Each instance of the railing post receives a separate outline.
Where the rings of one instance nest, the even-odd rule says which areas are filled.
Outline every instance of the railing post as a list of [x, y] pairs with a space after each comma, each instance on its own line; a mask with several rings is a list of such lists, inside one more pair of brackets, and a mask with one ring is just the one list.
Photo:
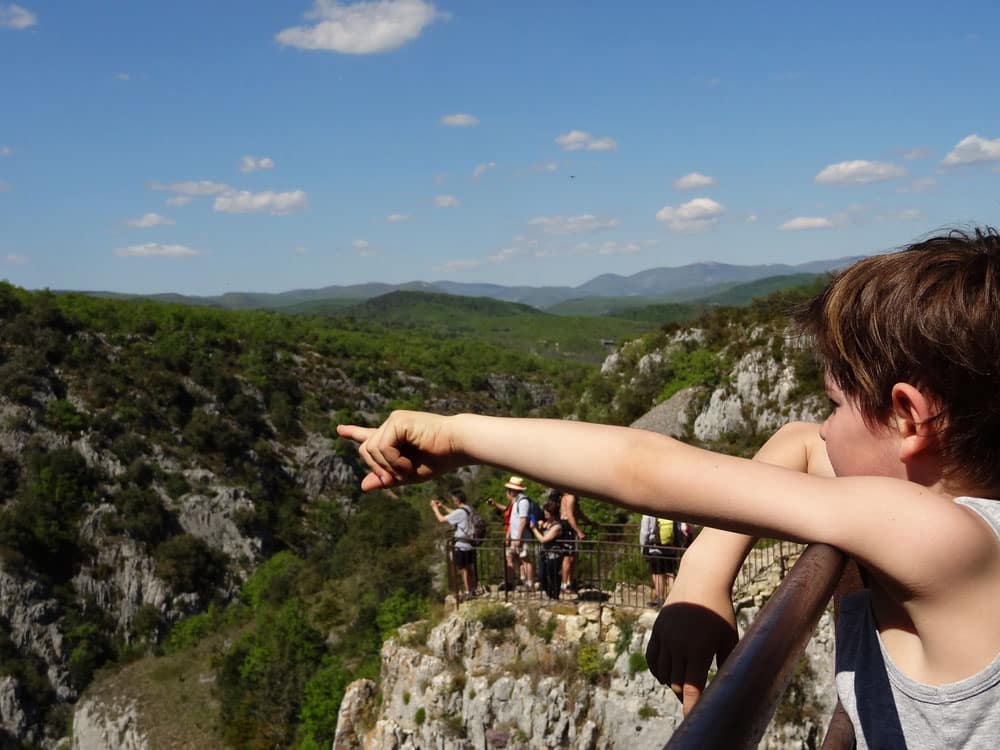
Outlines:
[[815, 544], [809, 546], [757, 616], [752, 625], [689, 715], [678, 727], [666, 745], [665, 750], [701, 750], [705, 748], [744, 748], [754, 750], [767, 727], [801, 656], [841, 576], [845, 562], [844, 554], [832, 547]]

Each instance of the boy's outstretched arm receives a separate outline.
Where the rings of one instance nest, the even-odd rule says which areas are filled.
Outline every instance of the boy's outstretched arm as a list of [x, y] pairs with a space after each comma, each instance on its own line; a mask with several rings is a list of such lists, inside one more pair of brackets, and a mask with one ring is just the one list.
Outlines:
[[[650, 670], [662, 684], [668, 684], [682, 702], [685, 716], [701, 696], [713, 658], [721, 666], [738, 641], [732, 597], [732, 588], [744, 560], [755, 542], [755, 537], [706, 527], [683, 556], [678, 574], [655, 624], [646, 654]], [[755, 460], [821, 476], [834, 476], [819, 433], [819, 425], [808, 423], [790, 423], [779, 429], [755, 455]]]
[[[904, 600], [946, 591], [953, 578], [982, 564], [983, 557], [994, 554], [995, 537], [984, 533], [981, 519], [946, 499], [942, 490], [907, 481], [911, 463], [922, 471], [929, 468], [931, 441], [917, 419], [930, 409], [907, 410], [912, 400], [900, 399], [879, 443], [880, 467], [892, 469], [883, 476], [822, 477], [696, 448], [665, 436], [642, 430], [561, 420], [504, 418], [465, 414], [446, 417], [418, 412], [394, 412], [378, 429], [338, 425], [339, 435], [360, 442], [359, 452], [371, 469], [361, 482], [364, 491], [427, 480], [469, 464], [488, 464], [579, 494], [610, 501], [631, 510], [754, 535], [831, 544], [857, 559]], [[942, 528], [943, 542], [915, 558], [912, 551], [926, 545], [926, 528]]]

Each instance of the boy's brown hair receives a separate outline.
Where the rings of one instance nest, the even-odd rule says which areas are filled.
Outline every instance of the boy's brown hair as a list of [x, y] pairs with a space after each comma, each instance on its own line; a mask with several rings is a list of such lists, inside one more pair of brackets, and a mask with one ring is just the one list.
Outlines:
[[813, 338], [821, 364], [844, 393], [855, 400], [870, 427], [889, 416], [892, 386], [903, 381], [920, 388], [936, 402], [940, 411], [934, 420], [945, 472], [983, 490], [1000, 491], [1000, 233], [988, 227], [970, 231], [954, 230], [888, 254], [862, 259], [838, 274], [822, 293], [795, 314], [802, 331]]

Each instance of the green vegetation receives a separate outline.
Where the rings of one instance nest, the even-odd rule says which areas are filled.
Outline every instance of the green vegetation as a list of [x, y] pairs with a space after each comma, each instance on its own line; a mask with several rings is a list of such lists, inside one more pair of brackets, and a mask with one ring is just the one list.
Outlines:
[[[407, 623], [422, 621], [402, 631], [410, 646], [422, 645], [440, 604], [432, 585], [440, 532], [427, 510], [427, 499], [462, 484], [471, 498], [502, 497], [503, 473], [492, 470], [360, 499], [356, 482], [360, 469], [354, 448], [334, 436], [338, 421], [371, 422], [400, 407], [518, 415], [566, 416], [625, 423], [687, 386], [723, 385], [733, 362], [751, 347], [766, 342], [800, 374], [803, 395], [816, 387], [818, 373], [810, 357], [773, 336], [783, 311], [803, 295], [789, 290], [739, 309], [710, 308], [696, 323], [702, 335], [685, 338], [667, 315], [644, 317], [566, 317], [490, 300], [402, 292], [326, 315], [241, 311], [71, 294], [31, 293], [0, 282], [0, 379], [5, 433], [13, 436], [0, 453], [0, 563], [39, 599], [51, 600], [51, 616], [64, 640], [70, 687], [121, 685], [169, 711], [191, 713], [199, 738], [161, 738], [161, 745], [329, 748], [337, 709], [350, 680], [379, 675], [379, 648]], [[167, 612], [141, 603], [126, 626], [75, 589], [80, 579], [117, 590], [119, 548], [149, 564], [179, 605]], [[0, 673], [15, 676], [52, 738], [63, 732], [67, 718], [44, 664], [12, 638], [9, 623], [0, 622]], [[241, 498], [230, 522], [258, 547], [261, 554], [224, 556], [185, 516], [231, 496]], [[604, 682], [613, 665], [597, 648], [581, 647], [575, 666], [587, 681]], [[516, 623], [512, 609], [498, 605], [469, 609], [493, 638]], [[645, 333], [622, 351], [620, 371], [604, 377], [592, 366], [609, 352], [604, 342]], [[583, 497], [583, 511], [598, 523], [622, 523], [629, 514]], [[303, 455], [317, 456], [327, 474], [308, 489], [298, 472]], [[758, 435], [732, 435], [732, 449], [745, 452]], [[639, 561], [620, 576], [645, 580], [647, 573]], [[205, 674], [215, 674], [215, 692], [193, 687]], [[638, 363], [654, 350], [668, 354], [639, 372]], [[552, 638], [555, 618], [533, 629], [541, 638]], [[620, 654], [629, 646], [631, 623], [621, 623]], [[460, 734], [464, 728], [442, 716], [443, 725]]]
[[614, 661], [607, 657], [603, 656], [601, 644], [597, 643], [585, 643], [580, 645], [577, 654], [577, 666], [580, 673], [585, 679], [592, 683], [604, 682], [609, 677], [614, 665]]
[[331, 321], [348, 326], [380, 324], [399, 332], [409, 332], [451, 339], [470, 338], [507, 350], [556, 360], [599, 364], [607, 354], [606, 340], [617, 341], [639, 335], [652, 327], [652, 321], [581, 315], [571, 317], [544, 312], [530, 306], [482, 297], [469, 297], [423, 292], [394, 292], [367, 301], [352, 308], [330, 310]]
[[484, 628], [492, 630], [502, 630], [512, 628], [516, 623], [517, 616], [516, 612], [512, 607], [501, 604], [485, 604], [476, 608], [473, 615], [475, 619], [483, 624]]

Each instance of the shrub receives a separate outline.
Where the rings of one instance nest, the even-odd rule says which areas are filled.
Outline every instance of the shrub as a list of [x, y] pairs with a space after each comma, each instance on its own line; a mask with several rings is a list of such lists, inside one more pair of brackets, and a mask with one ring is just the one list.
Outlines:
[[43, 419], [46, 425], [54, 430], [74, 435], [78, 434], [87, 428], [87, 420], [85, 416], [76, 410], [72, 403], [64, 399], [59, 399], [50, 402], [47, 406]]
[[583, 643], [577, 651], [577, 666], [581, 675], [591, 683], [596, 683], [602, 681], [609, 676], [614, 664], [612, 660], [602, 655], [600, 643]]
[[154, 555], [156, 575], [161, 578], [176, 591], [186, 593], [209, 594], [221, 581], [225, 572], [226, 559], [223, 553], [210, 547], [202, 540], [189, 534], [179, 534], [161, 543], [156, 549]]
[[640, 719], [647, 720], [656, 717], [660, 715], [656, 709], [647, 704], [643, 704], [638, 711], [638, 715]]
[[347, 686], [351, 680], [351, 676], [342, 666], [339, 660], [327, 656], [320, 667], [305, 685], [302, 706], [299, 715], [301, 733], [318, 747], [330, 747], [333, 741], [339, 709]]
[[423, 618], [427, 613], [426, 604], [421, 597], [401, 589], [397, 589], [378, 605], [375, 621], [383, 640], [390, 638], [402, 624]]
[[629, 672], [632, 675], [648, 670], [648, 664], [645, 655], [641, 652], [632, 652], [629, 656]]
[[483, 624], [484, 628], [494, 630], [500, 630], [512, 628], [515, 624], [517, 620], [517, 615], [515, 609], [501, 604], [487, 604], [477, 609], [474, 614], [474, 618]]
[[419, 707], [416, 711], [414, 715], [414, 721], [418, 726], [422, 726], [426, 721], [426, 711], [423, 707]]

